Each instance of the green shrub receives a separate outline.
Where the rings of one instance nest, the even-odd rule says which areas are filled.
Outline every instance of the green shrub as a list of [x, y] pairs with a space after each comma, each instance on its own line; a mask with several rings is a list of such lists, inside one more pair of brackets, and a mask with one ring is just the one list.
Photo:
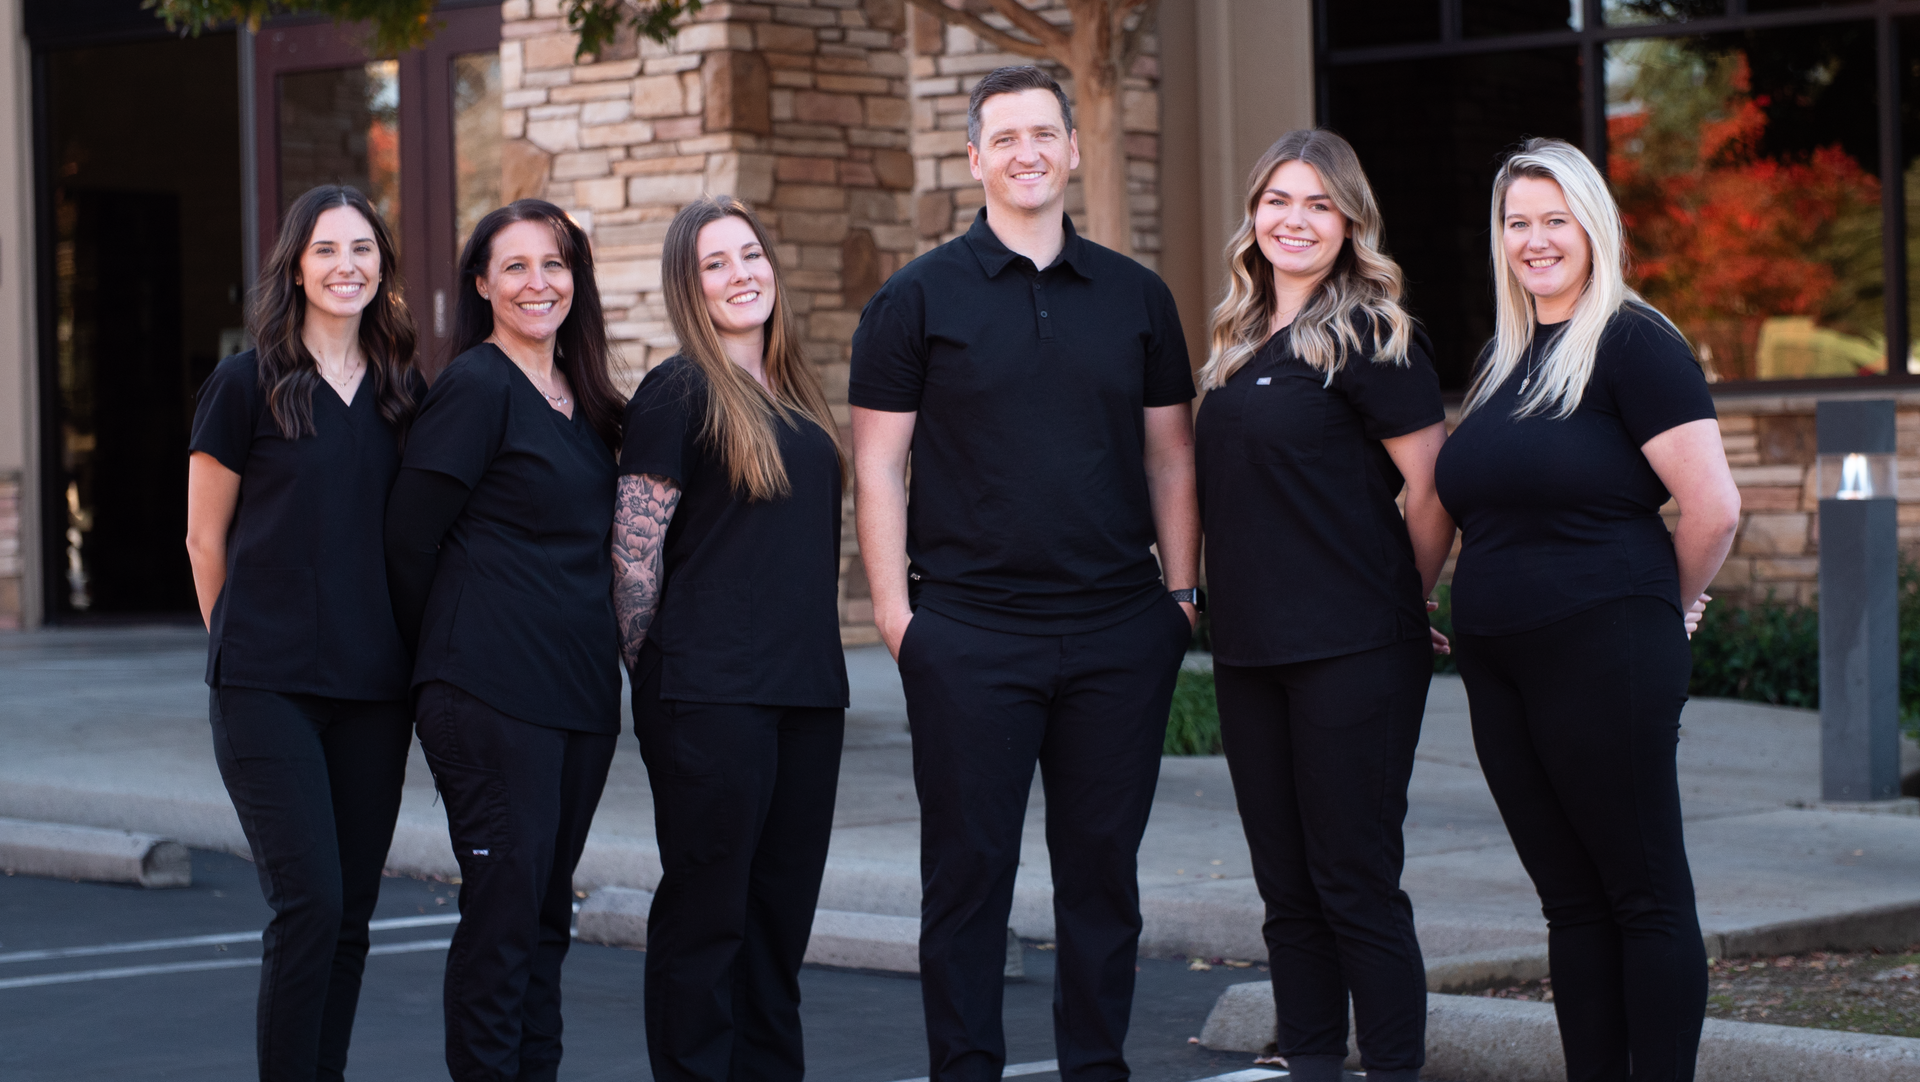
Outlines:
[[1817, 608], [1786, 604], [1770, 597], [1745, 607], [1708, 612], [1692, 639], [1693, 669], [1688, 692], [1693, 695], [1727, 697], [1805, 708], [1818, 708], [1819, 640]]
[[1163, 751], [1166, 756], [1220, 755], [1222, 747], [1213, 673], [1181, 669], [1172, 702]]

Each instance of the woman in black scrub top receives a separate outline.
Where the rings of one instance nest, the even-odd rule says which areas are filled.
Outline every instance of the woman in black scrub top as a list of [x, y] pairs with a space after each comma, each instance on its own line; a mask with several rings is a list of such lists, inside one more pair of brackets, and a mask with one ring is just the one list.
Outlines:
[[215, 757], [249, 843], [272, 918], [265, 932], [257, 1015], [258, 1070], [262, 1080], [340, 1079], [343, 1075], [380, 878], [396, 819], [411, 736], [406, 652], [390, 606], [380, 540], [385, 503], [400, 462], [400, 444], [425, 386], [411, 367], [416, 332], [399, 293], [394, 251], [385, 223], [357, 189], [327, 185], [294, 200], [252, 294], [248, 323], [257, 347], [222, 361], [201, 389], [191, 437], [187, 543], [201, 609], [210, 633], [207, 675]]
[[[1279, 1052], [1301, 1082], [1337, 1081], [1347, 1054], [1348, 997], [1369, 1079], [1415, 1080], [1424, 1061], [1426, 980], [1408, 897], [1400, 888], [1407, 790], [1431, 673], [1431, 653], [1447, 644], [1428, 627], [1425, 602], [1452, 543], [1454, 527], [1432, 491], [1432, 465], [1444, 439], [1444, 410], [1427, 342], [1402, 305], [1402, 273], [1380, 247], [1381, 221], [1370, 187], [1351, 146], [1329, 131], [1292, 131], [1271, 146], [1250, 175], [1245, 219], [1229, 248], [1231, 289], [1214, 314], [1196, 440], [1217, 693], [1225, 751], [1267, 916], [1264, 929], [1274, 970]], [[1394, 501], [1405, 488], [1405, 519]]]
[[[1461, 422], [1438, 461], [1438, 491], [1464, 532], [1452, 592], [1455, 639], [1481, 766], [1520, 857], [1538, 889], [1549, 926], [1556, 1011], [1570, 1080], [1691, 1080], [1706, 998], [1706, 965], [1683, 837], [1675, 759], [1680, 717], [1690, 674], [1689, 638], [1708, 599], [1703, 592], [1729, 550], [1740, 511], [1704, 376], [1680, 332], [1625, 285], [1623, 225], [1605, 183], [1581, 151], [1560, 140], [1533, 139], [1508, 159], [1496, 178], [1491, 208], [1497, 327], [1470, 388]], [[1658, 512], [1671, 494], [1681, 511], [1671, 536]]]
[[653, 790], [663, 873], [649, 917], [644, 1013], [652, 1075], [661, 1082], [797, 1081], [805, 1075], [797, 977], [808, 941], [832, 824], [848, 688], [837, 607], [843, 465], [836, 429], [817, 376], [804, 355], [792, 306], [783, 297], [773, 248], [754, 215], [737, 199], [721, 195], [683, 207], [668, 229], [663, 254], [663, 289], [681, 352], [650, 371], [628, 405], [614, 533], [615, 593], [623, 658], [633, 673], [633, 717]]
[[538, 1082], [555, 1078], [562, 1052], [559, 980], [571, 926], [572, 882], [620, 730], [618, 661], [608, 551], [620, 430], [619, 400], [609, 378], [606, 334], [586, 235], [556, 205], [525, 199], [483, 217], [462, 253], [454, 338], [459, 353], [435, 381], [412, 431], [388, 512], [387, 550], [397, 617], [417, 651], [413, 674], [418, 734], [447, 810], [451, 840], [462, 872], [461, 919], [449, 953], [444, 989], [447, 1062], [456, 1082]]

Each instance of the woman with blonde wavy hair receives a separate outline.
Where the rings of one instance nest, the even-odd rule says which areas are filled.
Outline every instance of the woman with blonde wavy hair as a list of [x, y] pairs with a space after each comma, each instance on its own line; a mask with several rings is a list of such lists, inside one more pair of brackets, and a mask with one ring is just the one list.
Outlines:
[[1452, 543], [1455, 528], [1433, 493], [1432, 466], [1444, 440], [1444, 408], [1425, 336], [1404, 308], [1402, 272], [1381, 246], [1382, 219], [1352, 146], [1328, 130], [1300, 130], [1275, 142], [1251, 172], [1244, 221], [1228, 247], [1230, 290], [1213, 314], [1210, 357], [1199, 376], [1208, 393], [1196, 420], [1196, 464], [1205, 534], [1216, 684], [1225, 750], [1267, 917], [1264, 930], [1274, 970], [1279, 1052], [1301, 1082], [1337, 1081], [1346, 1055], [1349, 994], [1368, 1079], [1413, 1080], [1423, 1065], [1426, 981], [1408, 897], [1400, 888], [1407, 789], [1431, 672], [1431, 651], [1448, 649], [1445, 639], [1430, 631], [1424, 605]]
[[[1498, 320], [1456, 429], [1437, 463], [1438, 491], [1464, 532], [1452, 592], [1454, 628], [1479, 760], [1521, 860], [1536, 884], [1548, 923], [1556, 1008], [1570, 1080], [1691, 1080], [1704, 1012], [1707, 972], [1684, 844], [1675, 759], [1680, 714], [1690, 676], [1689, 642], [1738, 525], [1739, 497], [1728, 470], [1706, 381], [1681, 333], [1626, 285], [1623, 225], [1605, 182], [1580, 150], [1558, 139], [1531, 139], [1505, 161], [1494, 182], [1490, 219]], [[1671, 496], [1681, 512], [1670, 536], [1659, 510]]]
[[644, 1019], [653, 1078], [666, 1082], [800, 1079], [805, 1075], [797, 978], [807, 945], [831, 832], [848, 689], [837, 605], [844, 458], [819, 378], [807, 360], [773, 247], [754, 214], [736, 198], [720, 195], [689, 203], [668, 226], [662, 261], [663, 292], [681, 351], [650, 371], [628, 405], [613, 541], [621, 652], [631, 674], [634, 724], [653, 789], [662, 872], [649, 918]]

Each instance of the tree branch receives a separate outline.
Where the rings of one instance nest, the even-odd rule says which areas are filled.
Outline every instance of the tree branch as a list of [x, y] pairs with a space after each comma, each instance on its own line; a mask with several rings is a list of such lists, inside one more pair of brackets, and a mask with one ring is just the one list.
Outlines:
[[972, 13], [951, 8], [937, 0], [907, 0], [915, 7], [949, 23], [962, 26], [1001, 50], [1032, 59], [1057, 60], [1055, 54], [1044, 44], [1015, 37], [991, 25]]
[[994, 9], [1013, 23], [1015, 27], [1026, 33], [1051, 50], [1063, 60], [1069, 43], [1069, 36], [1044, 18], [1022, 5], [1019, 0], [987, 0]]

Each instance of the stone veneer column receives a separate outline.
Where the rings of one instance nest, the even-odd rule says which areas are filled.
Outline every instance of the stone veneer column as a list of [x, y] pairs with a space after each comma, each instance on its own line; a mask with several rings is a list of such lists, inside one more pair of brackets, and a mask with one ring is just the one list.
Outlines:
[[[1032, 64], [1051, 70], [1072, 98], [1075, 91], [1069, 73], [1058, 65], [1002, 52], [964, 27], [948, 24], [915, 8], [910, 11], [912, 47], [913, 147], [916, 169], [914, 223], [920, 252], [961, 234], [970, 225], [983, 200], [980, 183], [971, 177], [966, 154], [966, 114], [969, 95], [982, 74], [1004, 65]], [[1157, 270], [1161, 241], [1159, 175], [1160, 131], [1158, 41], [1149, 34], [1124, 80], [1122, 110], [1132, 210], [1134, 257]], [[1062, 0], [1027, 3], [1051, 21], [1064, 25], [1071, 21]], [[1084, 197], [1078, 179], [1069, 184], [1067, 209], [1084, 228]], [[978, 4], [970, 6], [991, 24], [1006, 30], [1010, 25], [1003, 17]]]
[[[625, 390], [676, 348], [660, 291], [660, 256], [667, 224], [681, 205], [704, 194], [734, 194], [753, 206], [774, 236], [788, 294], [844, 432], [850, 341], [861, 307], [883, 280], [915, 253], [910, 217], [914, 170], [910, 147], [904, 0], [808, 0], [710, 4], [666, 45], [623, 38], [594, 62], [577, 64], [558, 0], [509, 0], [503, 6], [503, 197], [542, 196], [568, 209], [593, 239], [600, 286], [621, 369], [615, 376]], [[877, 641], [852, 527], [849, 489], [842, 561], [841, 609], [844, 641]]]

